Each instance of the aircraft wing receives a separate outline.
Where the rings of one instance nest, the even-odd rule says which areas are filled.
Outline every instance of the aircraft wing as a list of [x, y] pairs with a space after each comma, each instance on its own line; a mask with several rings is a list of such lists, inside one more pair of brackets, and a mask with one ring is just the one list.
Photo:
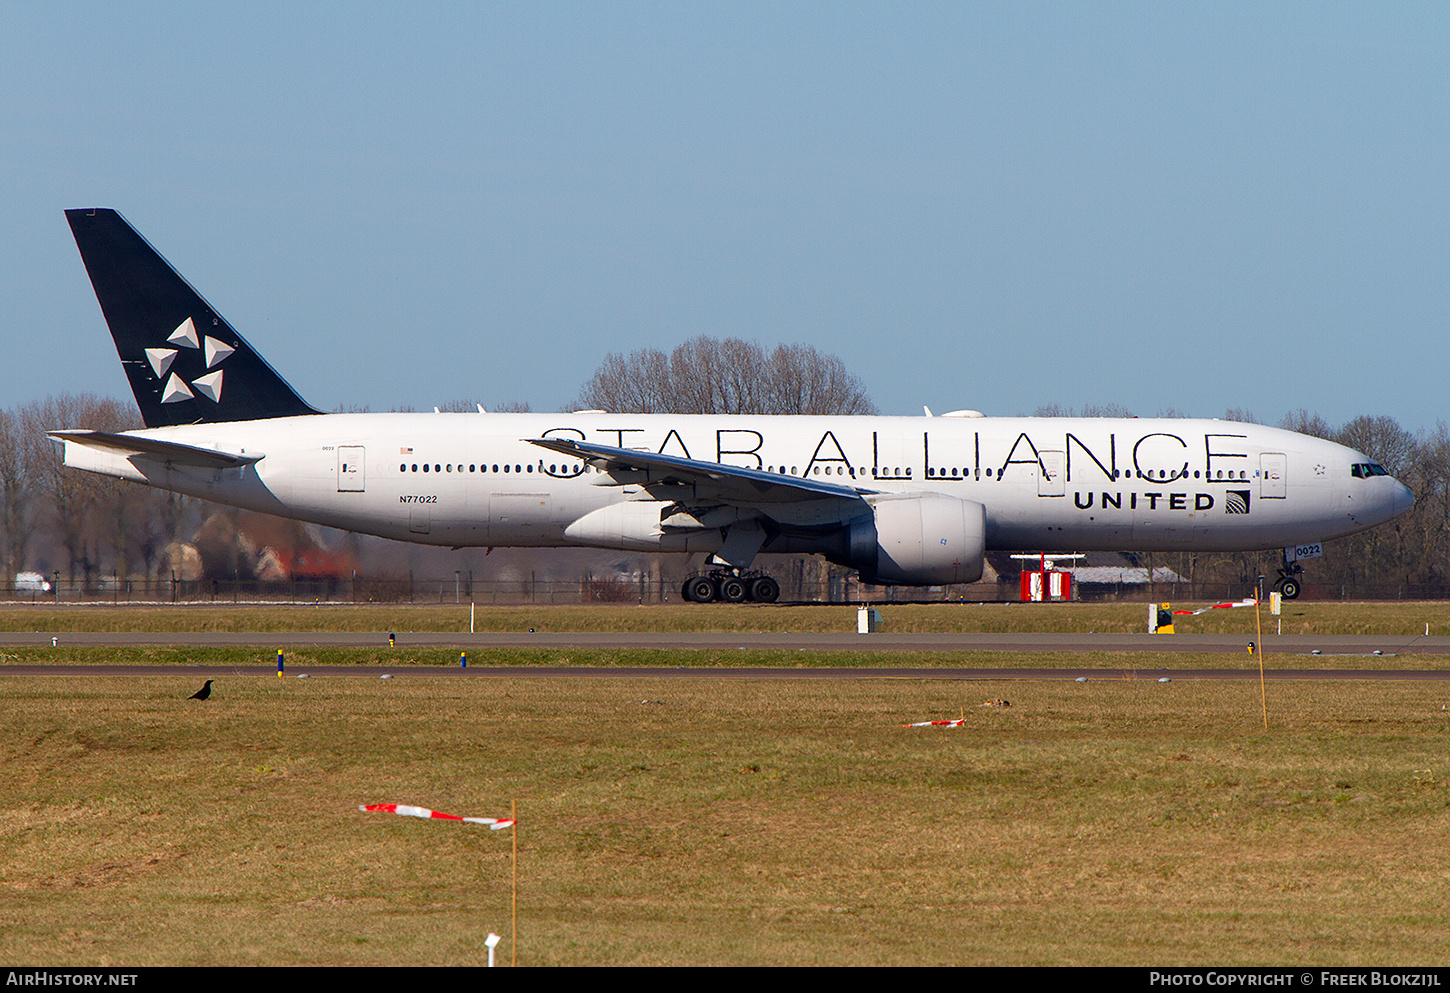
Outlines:
[[637, 485], [657, 496], [689, 503], [714, 503], [765, 509], [765, 505], [786, 505], [806, 502], [839, 501], [860, 505], [860, 513], [865, 511], [863, 496], [876, 491], [846, 484], [772, 473], [766, 471], [569, 439], [540, 438], [526, 440], [535, 445], [585, 460], [613, 477], [618, 485]]
[[48, 431], [49, 436], [58, 440], [87, 447], [112, 451], [129, 456], [137, 456], [180, 465], [214, 469], [237, 468], [255, 463], [264, 458], [264, 454], [237, 454], [129, 434], [84, 430]]

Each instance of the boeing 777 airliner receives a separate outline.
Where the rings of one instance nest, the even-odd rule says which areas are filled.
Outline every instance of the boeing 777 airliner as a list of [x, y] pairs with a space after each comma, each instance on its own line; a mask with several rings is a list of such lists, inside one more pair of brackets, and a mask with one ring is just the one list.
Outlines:
[[[114, 209], [67, 210], [69, 222], [147, 428], [116, 434], [80, 428], [57, 430], [67, 465], [247, 509], [394, 539], [448, 546], [581, 546], [656, 552], [707, 552], [717, 569], [686, 584], [690, 600], [775, 601], [779, 585], [750, 566], [761, 552], [815, 553], [853, 569], [869, 584], [933, 585], [976, 581], [987, 551], [1078, 552], [1094, 550], [1253, 550], [1301, 546], [1363, 531], [1405, 513], [1414, 503], [1410, 491], [1362, 453], [1313, 437], [1255, 424], [1187, 419], [989, 418], [970, 410], [928, 417], [643, 415], [594, 411], [572, 414], [404, 413], [323, 414], [307, 404], [228, 323]], [[1298, 595], [1298, 566], [1287, 557], [1277, 584], [1287, 597]]]

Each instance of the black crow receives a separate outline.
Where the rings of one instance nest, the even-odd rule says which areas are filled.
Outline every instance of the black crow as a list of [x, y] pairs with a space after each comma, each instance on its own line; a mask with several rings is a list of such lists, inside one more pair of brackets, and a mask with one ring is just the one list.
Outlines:
[[191, 695], [190, 699], [199, 700], [204, 700], [208, 699], [211, 693], [212, 680], [208, 679], [203, 687], [195, 693]]

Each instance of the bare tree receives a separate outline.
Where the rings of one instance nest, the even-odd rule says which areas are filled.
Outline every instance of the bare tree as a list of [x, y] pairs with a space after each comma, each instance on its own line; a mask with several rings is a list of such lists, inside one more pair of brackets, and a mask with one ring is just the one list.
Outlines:
[[[1127, 418], [1135, 417], [1123, 404], [1112, 403], [1101, 405], [1085, 405], [1080, 412], [1071, 407], [1056, 402], [1040, 405], [1032, 415], [1039, 417]], [[1179, 416], [1176, 412], [1159, 416]]]
[[1132, 418], [1136, 416], [1130, 410], [1120, 403], [1108, 403], [1100, 405], [1085, 405], [1080, 415], [1084, 417], [1105, 418]]
[[476, 412], [482, 409], [497, 413], [526, 413], [532, 411], [528, 401], [513, 401], [501, 403], [486, 407], [473, 399], [449, 401], [438, 405], [436, 409], [440, 412], [459, 412], [470, 413]]
[[636, 413], [737, 414], [871, 414], [877, 412], [858, 377], [850, 373], [840, 359], [804, 344], [779, 346], [768, 354], [756, 343], [734, 338], [722, 340], [701, 336], [679, 345], [669, 356], [655, 349], [640, 350], [627, 356], [611, 352], [583, 388], [577, 405], [582, 408]]
[[1381, 465], [1393, 476], [1400, 477], [1409, 469], [1416, 449], [1416, 440], [1414, 435], [1402, 427], [1394, 418], [1386, 416], [1360, 416], [1343, 426], [1334, 436], [1335, 441], [1364, 453]]
[[29, 519], [29, 502], [34, 481], [31, 466], [31, 447], [26, 444], [21, 417], [11, 411], [0, 411], [0, 523], [4, 530], [5, 552], [3, 560], [6, 573], [3, 585], [8, 585], [16, 574], [25, 570], [31, 527]]
[[25, 406], [20, 417], [38, 494], [48, 506], [54, 533], [67, 554], [69, 579], [74, 583], [78, 569], [88, 582], [100, 569], [103, 550], [109, 551], [114, 570], [123, 575], [127, 569], [127, 548], [137, 492], [132, 485], [119, 480], [66, 468], [60, 448], [47, 437], [46, 431], [58, 428], [87, 428], [109, 431], [125, 431], [143, 426], [134, 407], [89, 394], [53, 397]]
[[1311, 413], [1303, 408], [1299, 408], [1285, 415], [1280, 421], [1278, 426], [1284, 429], [1307, 435], [1324, 439], [1330, 439], [1335, 432], [1324, 419], [1316, 413]]

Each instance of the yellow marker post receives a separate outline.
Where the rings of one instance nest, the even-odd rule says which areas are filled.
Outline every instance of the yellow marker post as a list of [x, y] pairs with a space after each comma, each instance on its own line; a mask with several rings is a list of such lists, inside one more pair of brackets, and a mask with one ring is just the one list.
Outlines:
[[1264, 594], [1264, 577], [1260, 576], [1255, 589], [1255, 601], [1256, 633], [1255, 652], [1258, 661], [1261, 690], [1261, 705], [1264, 728], [1267, 732], [1269, 725], [1267, 714], [1267, 706], [1265, 676], [1263, 657], [1263, 642], [1260, 605]]
[[277, 650], [277, 674], [280, 679], [284, 676], [284, 655], [283, 650]]

